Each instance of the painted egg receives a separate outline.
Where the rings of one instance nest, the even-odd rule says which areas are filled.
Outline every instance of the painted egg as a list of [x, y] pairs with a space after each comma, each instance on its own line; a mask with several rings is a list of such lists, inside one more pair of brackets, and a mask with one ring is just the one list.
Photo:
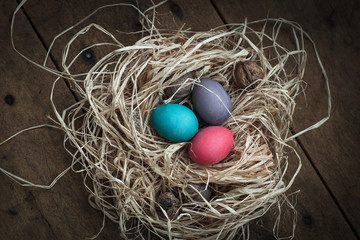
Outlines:
[[170, 104], [161, 105], [154, 110], [151, 116], [151, 121], [154, 128], [161, 136], [171, 141], [177, 142], [181, 142], [189, 140], [195, 135], [198, 129], [198, 121], [196, 115], [188, 108], [182, 105], [170, 103]]
[[230, 152], [233, 146], [234, 142], [234, 138], [232, 132], [226, 128], [219, 126], [211, 126], [202, 129], [195, 135], [190, 144], [188, 151], [191, 159], [195, 162], [201, 165], [211, 165], [217, 163], [225, 158]]
[[222, 85], [215, 81], [211, 79], [202, 79], [200, 83], [195, 85], [192, 92], [192, 101], [195, 110], [199, 117], [209, 124], [216, 125], [220, 125], [226, 121], [229, 117], [232, 110], [232, 105], [230, 97], [222, 86]]

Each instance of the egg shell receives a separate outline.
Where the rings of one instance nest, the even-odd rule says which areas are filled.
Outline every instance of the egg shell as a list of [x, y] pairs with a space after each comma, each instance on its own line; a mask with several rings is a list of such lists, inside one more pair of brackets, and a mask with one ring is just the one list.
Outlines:
[[218, 82], [211, 79], [205, 78], [200, 81], [200, 83], [195, 85], [192, 92], [192, 101], [196, 114], [202, 119], [206, 122], [213, 125], [220, 125], [226, 121], [229, 117], [232, 110], [232, 105], [230, 97], [224, 88]]
[[178, 142], [188, 141], [195, 135], [198, 130], [198, 120], [195, 114], [188, 108], [182, 105], [170, 103], [170, 104], [161, 105], [154, 110], [151, 116], [151, 121], [154, 128], [161, 136], [171, 141]]
[[190, 143], [188, 151], [191, 159], [195, 162], [201, 165], [211, 165], [219, 162], [225, 158], [231, 151], [234, 143], [234, 138], [232, 132], [226, 128], [219, 126], [211, 126], [199, 130]]

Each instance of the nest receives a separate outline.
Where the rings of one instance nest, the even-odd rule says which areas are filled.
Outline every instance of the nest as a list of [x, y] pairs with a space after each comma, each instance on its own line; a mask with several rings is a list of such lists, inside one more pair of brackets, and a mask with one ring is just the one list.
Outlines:
[[[298, 50], [295, 54], [278, 45], [273, 37], [253, 30], [245, 25], [237, 25], [225, 31], [217, 30], [206, 32], [179, 32], [175, 34], [153, 34], [140, 40], [130, 47], [121, 47], [100, 60], [88, 73], [84, 81], [84, 86], [76, 85], [77, 92], [81, 97], [79, 103], [71, 108], [65, 127], [68, 137], [77, 149], [75, 159], [82, 164], [85, 179], [92, 180], [88, 186], [92, 205], [104, 212], [108, 218], [118, 223], [124, 238], [143, 237], [146, 230], [163, 238], [190, 239], [227, 239], [237, 234], [251, 220], [263, 215], [289, 187], [283, 180], [286, 157], [283, 150], [295, 104], [294, 98], [300, 92], [306, 52]], [[185, 88], [198, 83], [201, 78], [211, 78], [221, 83], [231, 97], [233, 108], [231, 117], [222, 125], [232, 131], [235, 138], [233, 150], [222, 162], [211, 166], [201, 166], [191, 161], [187, 151], [189, 142], [175, 143], [168, 141], [157, 134], [151, 126], [150, 117], [153, 110], [162, 103], [176, 102], [194, 109], [189, 95], [177, 99], [176, 92], [169, 96], [164, 92], [171, 87]], [[194, 190], [198, 195], [196, 201], [187, 190], [196, 183], [212, 193], [206, 199], [199, 190]], [[251, 79], [251, 65], [256, 69], [252, 72], [262, 72], [261, 78]], [[285, 65], [290, 57], [294, 64], [293, 68], [286, 69]], [[77, 128], [74, 122], [79, 118], [83, 119], [82, 126]], [[182, 78], [190, 73], [192, 77]], [[270, 45], [261, 45], [267, 41]], [[250, 40], [249, 36], [259, 41]], [[178, 79], [184, 79], [180, 84]]]
[[[230, 239], [245, 233], [249, 222], [262, 216], [273, 205], [278, 203], [292, 183], [301, 165], [287, 183], [284, 178], [288, 165], [285, 149], [290, 135], [289, 128], [295, 108], [295, 97], [304, 90], [302, 78], [305, 70], [306, 53], [304, 49], [303, 31], [297, 24], [281, 19], [268, 19], [255, 22], [229, 25], [203, 32], [160, 30], [155, 27], [151, 17], [142, 15], [143, 30], [144, 36], [131, 46], [124, 46], [115, 39], [116, 48], [96, 63], [82, 80], [79, 74], [71, 74], [69, 68], [84, 50], [76, 55], [59, 75], [70, 80], [72, 87], [79, 99], [77, 103], [65, 110], [60, 115], [54, 104], [58, 120], [66, 134], [66, 140], [77, 149], [73, 153], [74, 164], [80, 164], [86, 188], [90, 192], [89, 201], [92, 206], [101, 210], [105, 216], [118, 224], [123, 238], [147, 239], [149, 235], [155, 235], [162, 239]], [[153, 110], [161, 104], [175, 102], [193, 109], [190, 94], [176, 95], [180, 90], [189, 89], [203, 78], [210, 78], [220, 83], [230, 96], [233, 108], [230, 118], [222, 125], [230, 130], [235, 137], [233, 149], [224, 160], [211, 166], [201, 166], [190, 160], [187, 150], [189, 142], [173, 143], [159, 136], [151, 126], [150, 118]], [[279, 44], [278, 34], [284, 29], [292, 34], [292, 50]], [[66, 47], [62, 58], [66, 59], [71, 43], [79, 36], [94, 27], [115, 38], [95, 23], [78, 32]], [[207, 124], [200, 121], [200, 128]], [[171, 88], [176, 89], [169, 94]]]

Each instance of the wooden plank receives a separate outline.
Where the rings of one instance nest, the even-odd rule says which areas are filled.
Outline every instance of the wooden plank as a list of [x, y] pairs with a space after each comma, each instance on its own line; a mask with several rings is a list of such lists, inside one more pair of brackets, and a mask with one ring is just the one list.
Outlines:
[[[288, 190], [288, 194], [294, 193], [300, 189], [299, 193], [289, 197], [290, 202], [294, 203], [297, 216], [296, 227], [294, 235], [294, 239], [304, 240], [309, 239], [357, 239], [341, 214], [335, 203], [332, 200], [324, 185], [321, 182], [318, 176], [303, 152], [300, 147], [296, 147], [296, 150], [302, 159], [303, 166], [292, 187]], [[256, 221], [251, 224], [252, 230], [250, 234], [250, 239], [273, 239], [273, 227], [278, 214], [277, 205], [264, 216], [260, 220], [260, 224]], [[294, 215], [291, 209], [284, 204], [281, 210], [283, 211], [281, 215], [280, 227], [278, 231], [279, 237], [286, 237], [291, 236], [292, 230], [292, 223]], [[294, 167], [297, 163], [296, 156], [292, 154], [289, 158], [292, 165], [289, 170], [294, 172]], [[260, 226], [262, 223], [264, 226]]]
[[[337, 239], [341, 234], [349, 239], [355, 238], [351, 234], [345, 235], [340, 231], [334, 233], [326, 230], [331, 226], [340, 226], [344, 225], [345, 230], [349, 229], [332, 201], [328, 200], [329, 196], [313, 170], [306, 162], [304, 169], [305, 174], [298, 178], [297, 182], [294, 186], [295, 190], [301, 188], [304, 193], [299, 196], [299, 206], [301, 206], [300, 214], [297, 231], [297, 239], [310, 239], [322, 237], [332, 239]], [[80, 19], [97, 7], [112, 2], [108, 1], [99, 3], [95, 1], [69, 1], [61, 3], [61, 7], [62, 11], [60, 15], [57, 11], [60, 3], [54, 1], [47, 1], [45, 4], [38, 1], [31, 1], [25, 7], [26, 11], [46, 45], [49, 46], [51, 40], [55, 35]], [[174, 1], [170, 1], [160, 12], [166, 14], [161, 17], [161, 21], [165, 27], [171, 27], [180, 26], [185, 22], [188, 26], [192, 26], [196, 30], [206, 30], [212, 27], [216, 27], [222, 23], [212, 7], [205, 1], [198, 2]], [[126, 31], [130, 31], [137, 28], [137, 15], [132, 14], [126, 15], [120, 14], [120, 10], [117, 11], [113, 9], [96, 15], [95, 19], [112, 32], [120, 29]], [[259, 229], [253, 231], [251, 235], [258, 239], [262, 239], [266, 236], [272, 236], [267, 232]], [[129, 41], [128, 36], [123, 36], [117, 32], [117, 36], [123, 43], [130, 44], [135, 38]], [[92, 40], [100, 41], [103, 36], [94, 36], [87, 42], [77, 45], [81, 49]], [[59, 66], [59, 59], [60, 47], [58, 49], [54, 48], [53, 56]], [[312, 199], [315, 191], [320, 196], [312, 205], [304, 204]], [[86, 70], [86, 62], [77, 64], [77, 70]], [[60, 46], [64, 44], [68, 36], [64, 36], [63, 40], [59, 39]], [[104, 54], [100, 50], [99, 53], [94, 53], [92, 56], [99, 60], [98, 54]], [[313, 179], [313, 185], [309, 185], [307, 179]], [[324, 216], [332, 221], [322, 221], [323, 216]], [[147, 3], [142, 3], [141, 9], [145, 9]], [[43, 14], [38, 14], [40, 8], [42, 10]], [[174, 13], [174, 17], [168, 14], [171, 12]], [[54, 16], [58, 16], [55, 24]], [[122, 21], [124, 16], [126, 20]], [[267, 222], [271, 223], [271, 219]]]
[[[87, 202], [87, 194], [84, 190], [81, 177], [73, 173], [68, 173], [57, 184], [55, 188], [46, 191], [41, 189], [20, 187], [3, 174], [0, 175], [2, 183], [1, 188], [1, 220], [6, 223], [0, 227], [0, 236], [6, 239], [80, 239], [94, 235], [101, 228], [102, 216], [99, 211], [92, 209]], [[1, 80], [1, 95], [3, 99], [1, 108], [6, 108], [7, 117], [1, 120], [1, 141], [15, 132], [38, 123], [49, 122], [45, 115], [53, 116], [49, 100], [49, 93], [54, 76], [41, 71], [21, 58], [12, 51], [8, 37], [11, 15], [16, 6], [14, 1], [6, 5], [2, 5], [3, 16], [1, 22], [4, 26], [1, 34], [5, 51], [2, 60], [6, 66], [2, 68], [2, 72], [6, 72], [11, 62], [18, 63], [4, 77], [5, 81]], [[70, 164], [70, 156], [63, 150], [62, 143], [63, 132], [52, 131], [48, 129], [42, 129], [23, 134], [1, 148], [1, 155], [4, 160], [0, 166], [24, 178], [34, 182], [47, 184], [62, 170]], [[52, 37], [77, 21], [95, 8], [107, 3], [80, 1], [74, 1], [64, 4], [57, 1], [36, 3], [40, 9], [34, 9], [34, 14], [41, 18], [46, 15], [49, 19], [42, 19], [38, 22], [32, 22], [37, 26], [49, 26], [49, 34], [43, 34]], [[44, 58], [45, 54], [39, 41], [24, 16], [20, 14], [17, 20], [16, 30], [17, 45], [21, 51], [35, 60], [40, 60]], [[113, 9], [110, 15], [113, 21], [109, 23], [113, 28], [117, 26], [123, 31], [131, 31], [138, 30], [138, 19], [134, 13], [127, 10], [117, 11]], [[96, 50], [91, 51], [91, 58], [82, 57], [74, 71], [86, 71], [102, 54], [106, 53], [106, 49]], [[67, 89], [65, 83], [60, 83], [60, 91], [56, 96], [59, 109], [67, 107], [73, 102], [73, 97]], [[116, 225], [108, 221], [105, 228], [98, 239], [116, 239], [119, 235]], [[55, 47], [54, 56], [57, 66], [61, 66], [59, 55], [62, 49]], [[79, 45], [73, 44], [81, 49], [91, 44], [89, 40], [83, 38]], [[124, 44], [129, 44], [137, 39], [124, 35], [121, 39]], [[105, 40], [101, 34], [95, 33], [92, 38], [98, 41]], [[28, 77], [25, 81], [13, 81], [24, 75]], [[107, 16], [109, 11], [95, 16], [101, 18]], [[20, 71], [22, 66], [26, 66], [27, 71]], [[68, 9], [59, 14], [58, 9]], [[41, 146], [49, 146], [47, 152]], [[85, 13], [81, 17], [75, 13]], [[45, 158], [46, 162], [36, 161]], [[53, 16], [64, 17], [59, 20]], [[50, 61], [49, 67], [55, 67]], [[10, 104], [18, 108], [9, 108]], [[167, 8], [174, 7], [174, 5], [168, 5]], [[119, 14], [123, 18], [116, 18]], [[66, 35], [71, 36], [74, 31]], [[30, 16], [32, 20], [37, 18]]]
[[[240, 2], [233, 0], [224, 2], [216, 0], [215, 5], [227, 23], [243, 21], [246, 16], [250, 21], [267, 17], [282, 17], [299, 23], [314, 40], [330, 80], [333, 106], [330, 119], [325, 125], [314, 131], [309, 132], [299, 138], [310, 159], [352, 226], [359, 237], [360, 233], [360, 175], [359, 171], [360, 167], [358, 147], [360, 143], [359, 133], [360, 107], [360, 89], [358, 65], [358, 56], [360, 52], [359, 34], [360, 6], [358, 1], [341, 1], [337, 0], [322, 2], [317, 2], [304, 0], [300, 1], [244, 1]], [[320, 70], [317, 66], [315, 57], [313, 53], [308, 55], [308, 62], [304, 80], [309, 84], [306, 92], [307, 100], [306, 104], [303, 98], [299, 98], [297, 110], [294, 120], [294, 131], [300, 131], [325, 116], [327, 111], [327, 96]]]
[[[82, 184], [82, 179], [80, 175], [71, 172], [66, 175], [50, 190], [46, 190], [30, 187], [23, 187], [17, 184], [2, 173], [0, 173], [0, 233], [1, 239], [82, 239], [86, 236], [90, 237], [97, 233], [102, 224], [102, 215], [87, 204], [87, 194]], [[16, 6], [16, 1], [5, 1], [0, 6], [1, 11], [0, 18], [0, 42], [1, 46], [0, 65], [0, 107], [1, 111], [0, 124], [0, 142], [20, 130], [36, 125], [51, 122], [47, 117], [49, 115], [54, 118], [49, 100], [52, 83], [55, 78], [53, 75], [41, 70], [23, 59], [13, 51], [10, 41], [10, 25], [12, 13]], [[22, 134], [0, 147], [0, 167], [35, 183], [47, 185], [59, 173], [68, 167], [71, 163], [71, 156], [63, 149], [62, 144], [64, 135], [62, 131], [48, 128], [44, 128], [27, 132]], [[21, 11], [16, 20], [16, 45], [25, 55], [35, 59], [42, 57], [45, 53], [41, 43]], [[64, 109], [75, 101], [64, 82], [59, 82], [55, 97], [57, 106]], [[115, 239], [118, 233], [116, 224], [108, 224], [105, 231], [99, 239]]]
[[[38, 0], [30, 1], [24, 7], [35, 25], [42, 40], [49, 47], [52, 41], [55, 36], [76, 23], [98, 8], [107, 5], [119, 3], [132, 4], [139, 7], [143, 11], [152, 6], [151, 1], [139, 1], [138, 4], [134, 1], [127, 0], [121, 1], [110, 0], [102, 1], [73, 1], [63, 2], [55, 1], [45, 2]], [[130, 35], [125, 33], [142, 30], [139, 21], [139, 15], [137, 11], [131, 7], [123, 6], [119, 6], [102, 9], [79, 26], [58, 38], [53, 48], [52, 53], [53, 58], [58, 66], [61, 66], [61, 58], [63, 49], [65, 45], [74, 34], [84, 27], [92, 23], [100, 23], [103, 28], [110, 31], [123, 45], [129, 45], [141, 38], [141, 34]], [[186, 23], [185, 28], [190, 28], [193, 30], [202, 30], [217, 27], [221, 20], [212, 7], [207, 1], [203, 0], [195, 3], [187, 3], [184, 1], [171, 1], [157, 9], [159, 22], [158, 28], [167, 28], [169, 27], [177, 29]], [[79, 51], [95, 43], [104, 42], [109, 42], [110, 39], [104, 34], [97, 31], [90, 31], [86, 36], [73, 43], [73, 52]], [[82, 58], [76, 64], [76, 72], [86, 72], [92, 64], [114, 48], [95, 47], [90, 49], [92, 57], [90, 59]], [[189, 9], [183, 10], [184, 5], [188, 5]], [[209, 14], [212, 14], [212, 20], [208, 19]], [[62, 8], [61, 15], [57, 10]], [[55, 20], [53, 16], [57, 16]], [[39, 14], [40, 9], [42, 13]]]

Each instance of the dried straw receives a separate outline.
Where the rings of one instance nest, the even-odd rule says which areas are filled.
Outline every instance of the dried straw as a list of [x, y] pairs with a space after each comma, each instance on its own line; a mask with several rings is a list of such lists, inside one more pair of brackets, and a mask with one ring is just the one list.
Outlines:
[[[81, 86], [74, 80], [75, 88], [82, 99], [77, 105], [69, 109], [68, 119], [62, 119], [64, 128], [71, 142], [78, 150], [74, 157], [81, 163], [84, 173], [84, 179], [91, 179], [87, 187], [91, 194], [90, 201], [111, 219], [119, 224], [124, 237], [131, 233], [142, 233], [144, 226], [157, 235], [164, 237], [180, 239], [222, 239], [234, 234], [251, 220], [260, 217], [288, 188], [282, 178], [284, 162], [283, 152], [284, 142], [295, 105], [294, 98], [299, 92], [306, 52], [299, 50], [277, 55], [273, 58], [279, 63], [271, 63], [265, 53], [270, 48], [282, 48], [274, 42], [269, 46], [256, 47], [246, 36], [252, 33], [260, 39], [267, 37], [271, 41], [273, 37], [252, 30], [247, 25], [241, 25], [225, 31], [218, 30], [198, 33], [181, 32], [172, 36], [153, 34], [140, 40], [132, 46], [119, 48], [100, 60], [88, 73]], [[234, 148], [230, 155], [221, 163], [208, 167], [203, 167], [192, 162], [187, 153], [188, 143], [172, 143], [160, 137], [151, 126], [150, 119], [151, 113], [159, 104], [173, 102], [172, 97], [164, 99], [164, 88], [171, 86], [174, 81], [188, 72], [195, 72], [196, 78], [187, 80], [197, 84], [200, 78], [212, 78], [221, 83], [230, 95], [233, 105], [232, 117], [223, 125], [233, 132], [235, 139]], [[165, 191], [171, 191], [185, 194], [184, 189], [191, 183], [205, 183], [214, 193], [210, 201], [182, 204], [176, 219], [164, 218], [155, 199], [158, 194]], [[266, 73], [264, 79], [260, 79], [254, 89], [250, 90], [237, 89], [233, 82], [234, 67], [238, 61], [258, 61]], [[300, 57], [292, 73], [287, 73], [283, 66], [293, 54]], [[188, 96], [180, 102], [192, 108], [191, 100]], [[81, 128], [76, 128], [74, 122], [79, 118], [83, 119]], [[82, 111], [84, 104], [88, 104], [86, 111]], [[136, 219], [129, 227], [128, 221]]]
[[[154, 15], [141, 13], [144, 37], [131, 46], [124, 46], [110, 33], [96, 24], [89, 25], [74, 36], [64, 50], [63, 61], [64, 72], [50, 71], [69, 80], [79, 99], [77, 103], [62, 112], [56, 108], [52, 94], [51, 98], [58, 123], [66, 134], [65, 138], [77, 151], [72, 152], [73, 164], [80, 164], [86, 188], [90, 193], [89, 201], [92, 206], [102, 211], [107, 218], [119, 224], [122, 238], [147, 239], [149, 232], [163, 239], [231, 239], [237, 234], [245, 236], [248, 229], [247, 225], [251, 220], [261, 217], [273, 204], [279, 204], [279, 199], [286, 198], [285, 192], [289, 189], [301, 167], [301, 160], [288, 183], [284, 179], [289, 164], [285, 152], [290, 134], [289, 129], [294, 111], [296, 96], [303, 92], [303, 77], [305, 69], [306, 55], [304, 48], [304, 32], [298, 24], [281, 19], [267, 19], [249, 23], [227, 25], [204, 32], [162, 30], [155, 27], [155, 6], [148, 11]], [[190, 96], [179, 100], [173, 96], [166, 98], [163, 91], [168, 87], [173, 86], [177, 79], [190, 72], [194, 74], [195, 78], [189, 78], [182, 84], [198, 84], [201, 78], [211, 78], [221, 83], [229, 94], [233, 105], [231, 117], [222, 125], [232, 131], [235, 137], [234, 148], [225, 160], [212, 166], [200, 166], [190, 160], [187, 151], [189, 142], [177, 143], [169, 142], [158, 135], [151, 126], [150, 117], [153, 110], [162, 103], [177, 102], [192, 108]], [[93, 27], [112, 37], [115, 42], [95, 44], [117, 46], [116, 50], [112, 51], [96, 63], [88, 72], [81, 74], [72, 74], [70, 68], [85, 49], [78, 53], [74, 59], [68, 59], [68, 52], [72, 43], [80, 36]], [[198, 202], [181, 201], [176, 218], [171, 219], [155, 200], [160, 193], [171, 191], [177, 196], [189, 196], [184, 189], [193, 183], [203, 183], [212, 190], [211, 199]], [[239, 89], [234, 82], [234, 73], [238, 62], [255, 61], [263, 70], [265, 76], [244, 89]], [[293, 50], [278, 44], [278, 36], [284, 27], [292, 32], [294, 45]], [[40, 67], [49, 70], [44, 64]]]

